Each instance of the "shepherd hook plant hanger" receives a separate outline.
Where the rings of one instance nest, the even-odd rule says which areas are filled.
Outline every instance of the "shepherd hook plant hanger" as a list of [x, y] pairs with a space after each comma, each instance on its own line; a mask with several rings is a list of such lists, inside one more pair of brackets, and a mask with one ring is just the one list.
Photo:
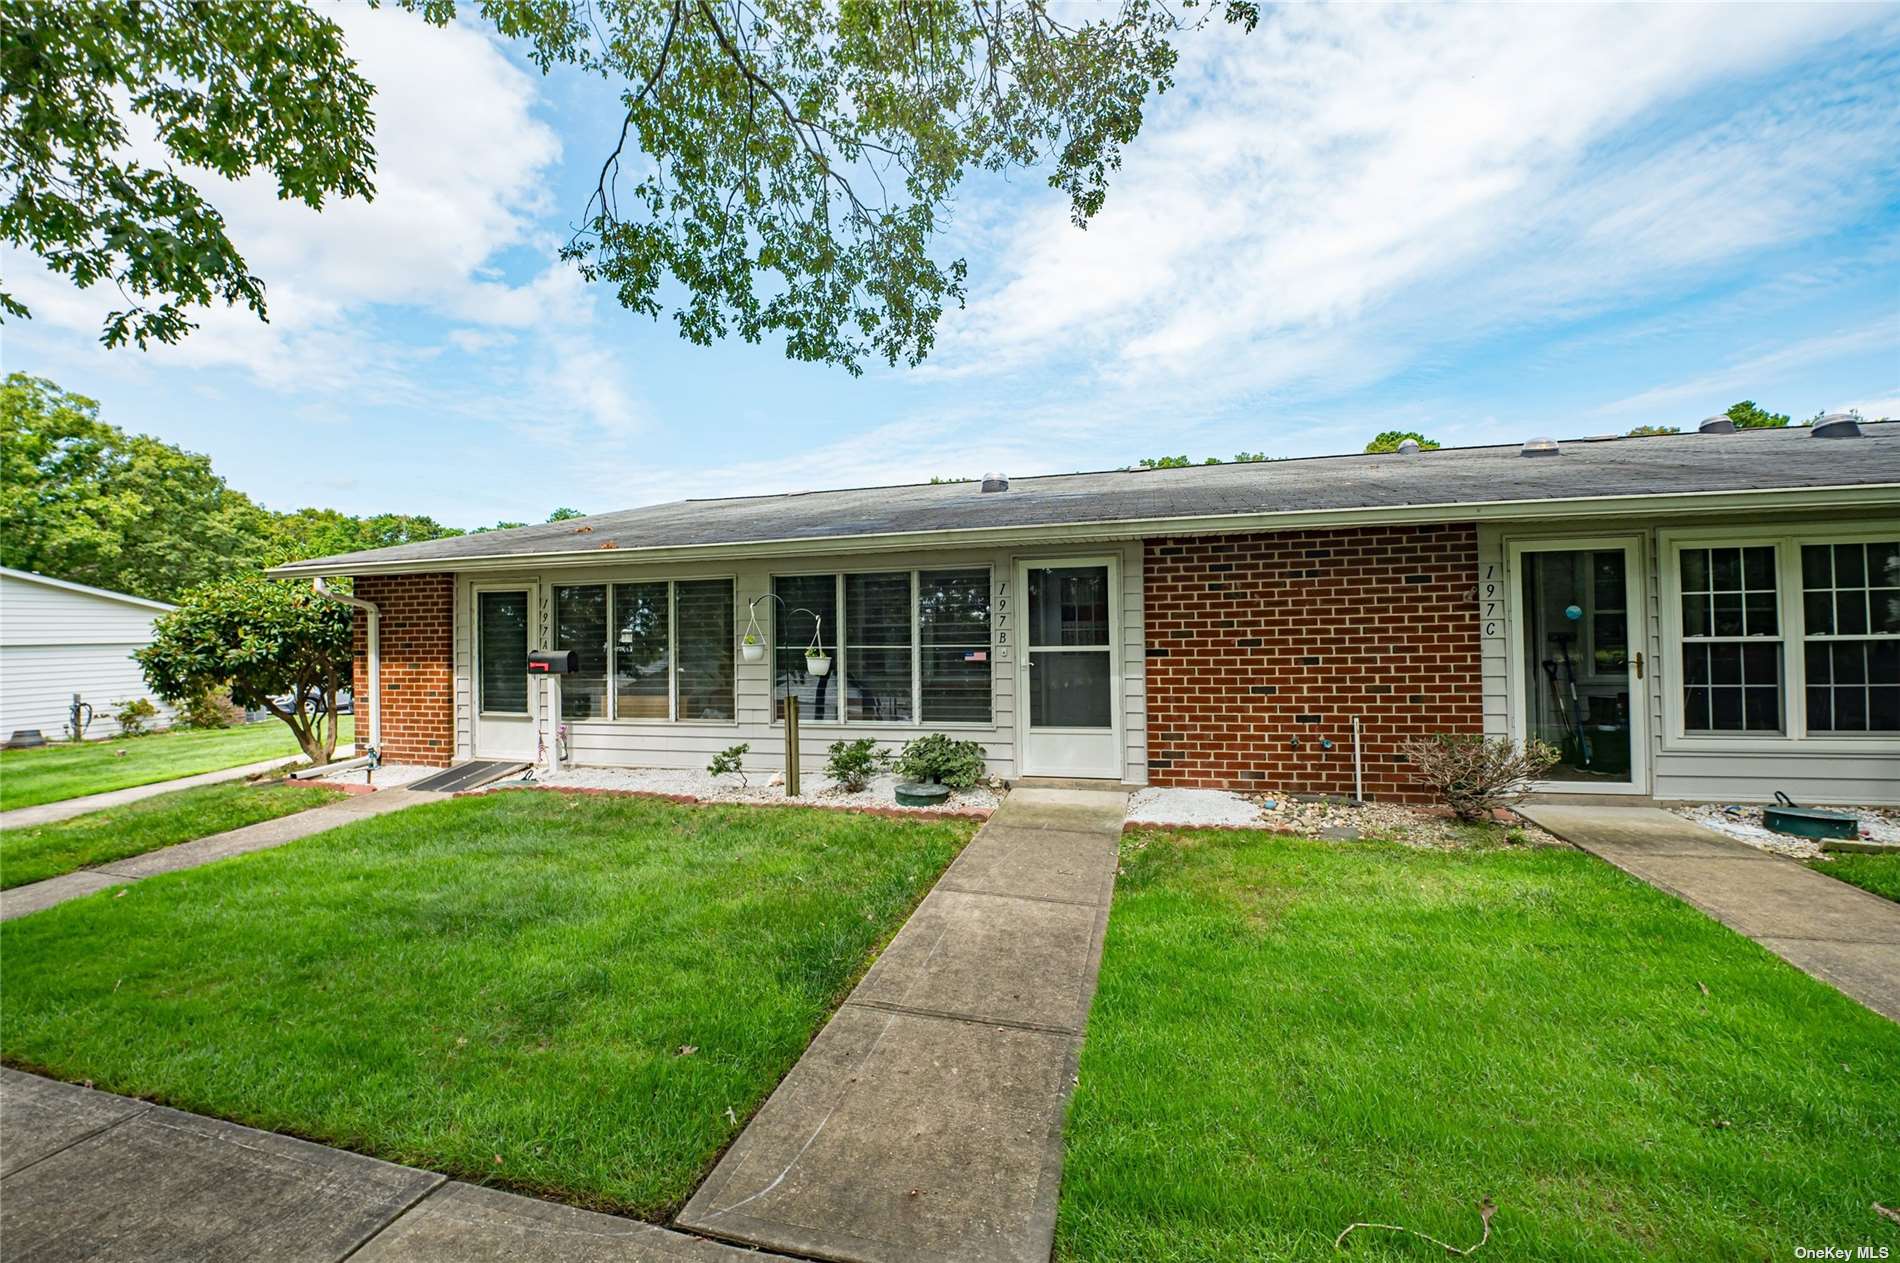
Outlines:
[[807, 607], [790, 607], [775, 593], [765, 593], [748, 600], [748, 625], [741, 639], [756, 638], [757, 643], [763, 643], [763, 633], [757, 622], [756, 607], [760, 601], [770, 599], [778, 602], [787, 613], [806, 613], [814, 618], [814, 631], [812, 641], [806, 652], [807, 657], [826, 656], [821, 640], [822, 617]]

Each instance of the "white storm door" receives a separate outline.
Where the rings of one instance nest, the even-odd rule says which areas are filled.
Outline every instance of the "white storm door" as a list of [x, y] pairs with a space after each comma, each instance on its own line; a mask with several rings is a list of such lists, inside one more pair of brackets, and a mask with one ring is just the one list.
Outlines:
[[473, 594], [474, 616], [473, 710], [475, 714], [473, 752], [478, 759], [534, 760], [537, 752], [534, 708], [540, 688], [527, 674], [527, 658], [535, 614], [535, 589], [522, 585], [476, 587]]
[[1018, 572], [1024, 618], [1019, 673], [1022, 767], [1025, 775], [1121, 779], [1122, 774], [1117, 659], [1118, 650], [1116, 565], [1112, 557], [1021, 563]]

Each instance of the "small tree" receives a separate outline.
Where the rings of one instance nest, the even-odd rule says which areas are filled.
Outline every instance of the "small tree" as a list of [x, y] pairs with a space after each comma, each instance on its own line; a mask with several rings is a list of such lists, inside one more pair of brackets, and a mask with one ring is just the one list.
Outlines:
[[1558, 751], [1547, 743], [1533, 739], [1520, 746], [1506, 738], [1490, 738], [1466, 734], [1443, 734], [1409, 741], [1400, 746], [1401, 752], [1412, 764], [1419, 779], [1434, 788], [1461, 821], [1483, 820], [1495, 808], [1517, 800], [1559, 760]]
[[329, 763], [337, 741], [336, 698], [339, 687], [349, 679], [352, 661], [353, 611], [345, 605], [322, 598], [298, 584], [239, 577], [204, 585], [184, 595], [177, 610], [156, 620], [153, 641], [135, 654], [152, 689], [168, 702], [180, 702], [201, 691], [228, 686], [232, 702], [246, 708], [261, 707], [287, 724], [312, 764]]
[[1441, 447], [1440, 442], [1415, 431], [1391, 431], [1382, 432], [1369, 441], [1363, 451], [1368, 454], [1391, 453], [1397, 452], [1400, 444], [1407, 438], [1417, 442], [1422, 450], [1435, 450]]

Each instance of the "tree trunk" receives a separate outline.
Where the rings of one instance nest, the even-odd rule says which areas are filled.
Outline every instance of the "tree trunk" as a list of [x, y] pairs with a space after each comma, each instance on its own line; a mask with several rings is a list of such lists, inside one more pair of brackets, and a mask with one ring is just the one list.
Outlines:
[[329, 751], [325, 749], [311, 720], [306, 714], [301, 699], [295, 711], [287, 712], [268, 699], [263, 703], [269, 712], [285, 722], [297, 739], [302, 754], [316, 767], [329, 763]]

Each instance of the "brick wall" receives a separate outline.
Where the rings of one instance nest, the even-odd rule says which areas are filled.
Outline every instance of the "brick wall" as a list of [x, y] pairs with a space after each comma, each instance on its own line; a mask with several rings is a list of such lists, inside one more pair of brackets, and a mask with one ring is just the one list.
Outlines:
[[[454, 748], [453, 612], [454, 580], [448, 573], [399, 576], [358, 576], [353, 580], [355, 594], [378, 605], [380, 612], [380, 648], [382, 691], [382, 752], [385, 762], [446, 766], [453, 760]], [[356, 615], [354, 689], [359, 741], [367, 742], [369, 720], [367, 666], [367, 615], [359, 611]]]
[[1424, 800], [1428, 795], [1410, 778], [1397, 746], [1408, 737], [1435, 732], [1482, 732], [1480, 641], [1475, 598], [1477, 542], [1474, 524], [1148, 539], [1145, 544], [1149, 778], [1154, 785], [1345, 794], [1352, 790], [1351, 716], [1362, 717], [1365, 793], [1380, 799]]

